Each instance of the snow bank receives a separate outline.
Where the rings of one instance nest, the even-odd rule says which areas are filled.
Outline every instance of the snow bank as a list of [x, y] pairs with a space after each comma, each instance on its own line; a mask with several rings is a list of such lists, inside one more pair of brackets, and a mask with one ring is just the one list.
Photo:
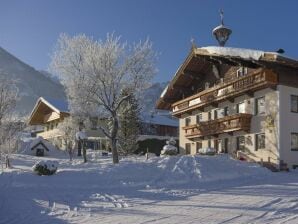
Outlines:
[[217, 151], [213, 148], [201, 148], [198, 150], [199, 154], [208, 155], [214, 155], [216, 152]]
[[240, 57], [245, 59], [249, 59], [258, 60], [263, 56], [265, 52], [264, 51], [248, 49], [238, 48], [224, 47], [211, 46], [207, 47], [203, 47], [200, 49], [204, 49], [206, 50], [211, 54], [221, 55], [225, 56]]
[[180, 156], [160, 157], [150, 158], [146, 161], [144, 157], [134, 157], [122, 159], [119, 165], [111, 167], [108, 169], [100, 169], [104, 170], [100, 179], [103, 180], [107, 178], [103, 183], [109, 183], [109, 186], [116, 186], [120, 183], [126, 186], [138, 186], [142, 185], [157, 186], [164, 186], [185, 184], [192, 185], [196, 185], [225, 180], [233, 180], [237, 182], [244, 180], [248, 177], [253, 178], [257, 178], [265, 174], [270, 175], [270, 171], [262, 167], [257, 164], [234, 160], [225, 155], [216, 155], [211, 157], [203, 156]]

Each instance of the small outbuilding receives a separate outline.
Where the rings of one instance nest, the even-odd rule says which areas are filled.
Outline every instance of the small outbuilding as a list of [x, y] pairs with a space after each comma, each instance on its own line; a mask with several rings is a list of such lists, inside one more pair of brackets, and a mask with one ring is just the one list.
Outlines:
[[52, 143], [46, 140], [41, 137], [38, 137], [36, 138], [24, 143], [21, 149], [21, 153], [34, 156], [41, 156], [39, 157], [48, 156], [52, 156], [56, 157], [56, 155], [63, 153], [55, 147]]
[[49, 150], [47, 146], [41, 141], [39, 142], [31, 148], [31, 151], [34, 151], [36, 156], [43, 156], [45, 155], [45, 151], [48, 151], [49, 153]]

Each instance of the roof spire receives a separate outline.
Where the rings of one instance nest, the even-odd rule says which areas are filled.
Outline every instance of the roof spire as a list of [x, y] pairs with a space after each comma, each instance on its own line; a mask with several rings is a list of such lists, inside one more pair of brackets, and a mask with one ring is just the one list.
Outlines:
[[221, 21], [221, 25], [224, 26], [223, 17], [224, 19], [224, 13], [222, 9], [218, 12], [220, 12]]
[[232, 30], [224, 26], [224, 14], [222, 9], [219, 11], [221, 20], [221, 25], [220, 25], [215, 28], [214, 28], [212, 32], [219, 44], [219, 45], [223, 47], [228, 39], [229, 39], [229, 37], [232, 32]]

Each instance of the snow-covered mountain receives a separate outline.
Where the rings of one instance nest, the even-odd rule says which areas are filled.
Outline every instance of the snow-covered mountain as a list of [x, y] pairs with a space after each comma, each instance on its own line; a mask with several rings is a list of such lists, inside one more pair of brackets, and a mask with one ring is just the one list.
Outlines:
[[52, 98], [57, 99], [65, 98], [65, 94], [62, 85], [57, 82], [53, 81], [51, 78], [44, 75], [40, 72], [36, 70], [32, 67], [25, 63], [20, 60], [2, 48], [0, 46], [0, 73], [4, 74], [13, 79], [18, 81], [18, 86], [21, 98], [17, 106], [17, 110], [20, 114], [25, 115], [30, 113], [35, 104], [37, 99], [41, 96], [48, 98]]
[[148, 88], [144, 91], [142, 97], [141, 95], [141, 99], [142, 99], [140, 103], [142, 108], [142, 111], [150, 113], [151, 112], [155, 110], [155, 106], [156, 102], [160, 96], [162, 92], [168, 83], [166, 82], [159, 83], [157, 82], [155, 83], [154, 83]]
[[[65, 93], [62, 85], [60, 84], [58, 79], [51, 74], [45, 71], [38, 71], [29, 65], [23, 62], [2, 48], [0, 46], [0, 73], [6, 75], [12, 79], [17, 80], [21, 98], [18, 104], [17, 108], [17, 112], [23, 115], [28, 115], [32, 110], [35, 104], [37, 99], [42, 96], [47, 99], [65, 99]], [[146, 89], [142, 95], [141, 106], [144, 112], [152, 112], [155, 108], [155, 104], [161, 93], [164, 89], [167, 84], [166, 82], [161, 83], [153, 83], [150, 87]]]

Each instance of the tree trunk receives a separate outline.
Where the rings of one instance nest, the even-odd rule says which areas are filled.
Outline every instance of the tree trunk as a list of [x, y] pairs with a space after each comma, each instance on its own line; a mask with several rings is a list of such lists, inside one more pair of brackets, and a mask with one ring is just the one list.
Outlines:
[[83, 155], [84, 163], [88, 162], [87, 161], [86, 148], [84, 140], [82, 145], [83, 149]]
[[112, 142], [111, 145], [112, 152], [113, 158], [113, 163], [115, 164], [119, 163], [118, 153], [117, 148], [117, 141], [116, 139], [112, 139], [111, 142]]
[[6, 168], [11, 168], [11, 166], [10, 161], [8, 156], [7, 154], [5, 158]]
[[119, 126], [118, 122], [118, 118], [117, 118], [116, 114], [113, 114], [113, 124], [111, 136], [111, 146], [113, 158], [113, 163], [115, 164], [119, 163], [118, 153], [117, 146], [117, 135]]
[[78, 154], [76, 155], [81, 156], [82, 156], [82, 151], [81, 148], [82, 150], [82, 145], [81, 140], [78, 140]]

